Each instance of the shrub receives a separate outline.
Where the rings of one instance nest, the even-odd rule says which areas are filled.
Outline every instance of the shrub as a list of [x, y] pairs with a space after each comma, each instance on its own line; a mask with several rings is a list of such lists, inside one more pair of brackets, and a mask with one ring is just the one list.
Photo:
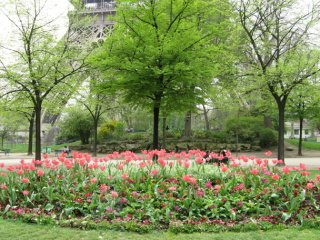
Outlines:
[[145, 133], [127, 133], [126, 136], [127, 139], [132, 140], [140, 140], [144, 139], [145, 135], [146, 136], [148, 135]]
[[259, 144], [261, 147], [268, 148], [274, 146], [276, 146], [278, 142], [277, 137], [277, 132], [271, 129], [262, 129], [259, 134], [260, 141]]
[[166, 133], [166, 137], [168, 138], [172, 138], [177, 139], [181, 138], [182, 135], [181, 132], [179, 132], [171, 130], [167, 130]]
[[238, 141], [241, 142], [246, 143], [250, 143], [259, 137], [259, 133], [263, 128], [263, 118], [261, 117], [253, 117], [241, 116], [239, 117], [234, 117], [227, 119], [226, 124], [224, 131], [234, 137], [238, 135]]
[[113, 120], [111, 121], [104, 123], [102, 123], [98, 131], [98, 136], [101, 141], [108, 139], [122, 139], [125, 133], [124, 129], [125, 123]]
[[208, 139], [210, 134], [210, 132], [206, 130], [194, 130], [192, 133], [193, 137], [203, 139]]

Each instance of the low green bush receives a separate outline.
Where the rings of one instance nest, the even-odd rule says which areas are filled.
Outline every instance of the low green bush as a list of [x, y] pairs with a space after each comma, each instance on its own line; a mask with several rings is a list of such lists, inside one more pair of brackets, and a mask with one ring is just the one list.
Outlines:
[[259, 140], [260, 138], [259, 145], [260, 147], [267, 148], [275, 146], [278, 144], [278, 139], [277, 132], [271, 129], [265, 128], [267, 129], [262, 129], [259, 134]]

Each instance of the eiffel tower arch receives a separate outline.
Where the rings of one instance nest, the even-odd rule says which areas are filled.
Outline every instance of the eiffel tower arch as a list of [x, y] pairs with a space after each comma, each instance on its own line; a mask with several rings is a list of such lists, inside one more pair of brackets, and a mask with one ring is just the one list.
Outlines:
[[[86, 26], [80, 27], [75, 29], [77, 36], [82, 39], [87, 39], [88, 41], [95, 42], [100, 40], [105, 40], [112, 31], [114, 23], [108, 19], [110, 15], [115, 15], [116, 11], [116, 1], [112, 0], [82, 0], [82, 8], [75, 12], [81, 17], [90, 19], [91, 23]], [[59, 128], [56, 126], [62, 114], [53, 114], [49, 112], [44, 111], [42, 118], [42, 144], [47, 145], [55, 144], [55, 138], [60, 132]]]

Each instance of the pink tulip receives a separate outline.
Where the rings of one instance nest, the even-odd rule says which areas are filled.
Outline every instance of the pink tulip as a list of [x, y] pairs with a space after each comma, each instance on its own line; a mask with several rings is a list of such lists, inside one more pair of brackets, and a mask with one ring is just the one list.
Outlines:
[[111, 196], [113, 197], [117, 197], [118, 195], [119, 194], [115, 191], [111, 191]]
[[282, 170], [284, 174], [288, 174], [290, 172], [290, 168], [288, 166], [284, 166], [282, 169]]
[[128, 173], [123, 173], [121, 177], [124, 179], [127, 179], [129, 177]]
[[273, 153], [270, 151], [269, 151], [264, 154], [267, 156], [271, 156]]
[[25, 172], [21, 170], [20, 170], [16, 172], [18, 175], [21, 175]]
[[92, 183], [96, 183], [98, 181], [97, 178], [93, 177], [95, 178], [90, 179], [91, 184]]
[[196, 183], [196, 179], [194, 178], [190, 178], [189, 181], [190, 183], [195, 184]]
[[22, 178], [22, 182], [26, 183], [30, 181], [29, 180], [28, 178]]
[[144, 162], [140, 162], [139, 165], [139, 167], [143, 168], [146, 167], [146, 163]]
[[158, 169], [154, 169], [150, 172], [154, 175], [158, 173]]
[[313, 183], [308, 183], [307, 186], [308, 189], [312, 189], [314, 187]]
[[219, 169], [223, 172], [225, 172], [229, 170], [227, 166], [223, 166]]
[[191, 175], [184, 175], [182, 178], [183, 181], [190, 181]]
[[306, 176], [310, 175], [312, 173], [308, 172], [307, 172], [303, 171], [305, 172], [300, 172], [301, 175]]

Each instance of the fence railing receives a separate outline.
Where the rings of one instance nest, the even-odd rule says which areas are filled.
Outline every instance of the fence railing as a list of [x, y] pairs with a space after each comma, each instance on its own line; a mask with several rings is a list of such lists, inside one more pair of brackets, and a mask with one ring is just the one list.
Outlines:
[[114, 10], [116, 7], [116, 3], [114, 2], [103, 2], [101, 3], [89, 3], [85, 4], [85, 8], [88, 10], [92, 10], [93, 11], [106, 9], [109, 10]]

